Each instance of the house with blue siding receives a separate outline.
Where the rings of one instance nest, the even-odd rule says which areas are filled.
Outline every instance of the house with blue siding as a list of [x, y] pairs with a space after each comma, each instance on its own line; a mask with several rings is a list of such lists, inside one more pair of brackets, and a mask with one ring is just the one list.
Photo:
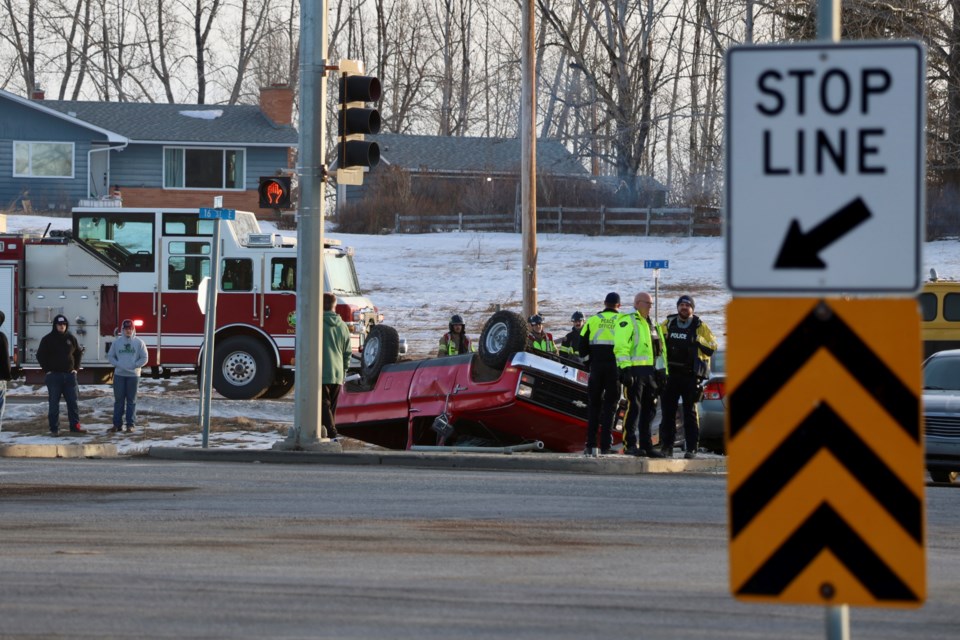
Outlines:
[[214, 196], [223, 196], [225, 207], [251, 211], [265, 215], [273, 210], [259, 210], [257, 190], [260, 176], [291, 174], [299, 135], [292, 125], [292, 89], [283, 85], [262, 88], [259, 105], [198, 105], [44, 100], [41, 92], [29, 99], [0, 90], [0, 211], [69, 212], [71, 208], [91, 199], [120, 199], [126, 207], [156, 206], [181, 207], [212, 206]]

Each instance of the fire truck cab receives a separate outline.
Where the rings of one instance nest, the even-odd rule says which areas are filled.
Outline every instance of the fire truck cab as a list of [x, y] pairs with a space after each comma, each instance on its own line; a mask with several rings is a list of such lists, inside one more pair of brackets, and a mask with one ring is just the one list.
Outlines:
[[[43, 237], [0, 235], [0, 307], [12, 321], [4, 325], [17, 364], [24, 370], [30, 383], [42, 381], [35, 354], [41, 338], [52, 329], [52, 319], [59, 313], [67, 316], [84, 352], [80, 381], [88, 384], [109, 381], [113, 369], [105, 357], [123, 319], [132, 319], [148, 348], [150, 373], [155, 377], [198, 372], [203, 355], [204, 317], [197, 291], [203, 279], [211, 275], [211, 246], [215, 220], [200, 219], [198, 209], [86, 207], [73, 209], [72, 231]], [[293, 387], [296, 324], [296, 239], [263, 232], [254, 214], [237, 210], [235, 220], [222, 220], [213, 385], [221, 395], [233, 399], [280, 397]], [[360, 289], [350, 250], [331, 239], [324, 247], [324, 290], [337, 294], [337, 311], [352, 330], [354, 351], [362, 349], [364, 336], [382, 317]]]

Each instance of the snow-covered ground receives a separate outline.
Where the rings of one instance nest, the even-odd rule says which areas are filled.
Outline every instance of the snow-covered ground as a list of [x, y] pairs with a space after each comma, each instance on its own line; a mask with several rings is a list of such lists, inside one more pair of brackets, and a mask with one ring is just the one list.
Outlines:
[[[463, 315], [470, 335], [478, 336], [485, 321], [497, 307], [519, 311], [522, 307], [522, 246], [520, 234], [474, 232], [371, 236], [328, 233], [356, 249], [355, 261], [362, 288], [410, 346], [408, 357], [431, 356], [453, 313]], [[606, 292], [619, 291], [626, 308], [637, 291], [659, 292], [658, 318], [674, 311], [676, 298], [683, 292], [695, 296], [696, 310], [724, 345], [726, 330], [724, 308], [731, 298], [725, 284], [724, 241], [720, 238], [598, 237], [541, 233], [537, 238], [537, 296], [546, 327], [557, 339], [569, 330], [571, 312], [580, 310], [589, 315], [601, 309]], [[116, 442], [123, 453], [154, 446], [198, 446], [201, 440], [198, 425], [199, 397], [190, 377], [172, 382], [144, 380], [139, 406], [140, 422], [147, 430], [132, 436], [106, 434], [111, 424], [112, 392], [109, 386], [84, 386], [81, 392], [94, 397], [81, 403], [82, 419], [92, 435], [75, 438], [70, 442], [97, 441]], [[281, 438], [294, 416], [291, 401], [229, 401], [216, 396], [212, 404], [211, 446], [223, 445], [267, 448]], [[27, 396], [37, 402], [7, 404], [0, 442], [51, 442], [46, 433], [46, 399], [44, 387], [31, 388], [15, 383], [10, 395]], [[942, 277], [960, 278], [960, 243], [952, 240], [928, 243], [923, 247], [925, 269], [935, 267]], [[70, 228], [70, 219], [8, 215], [8, 230], [42, 233], [49, 222], [53, 230]], [[656, 273], [643, 267], [645, 260], [669, 260], [669, 267]]]

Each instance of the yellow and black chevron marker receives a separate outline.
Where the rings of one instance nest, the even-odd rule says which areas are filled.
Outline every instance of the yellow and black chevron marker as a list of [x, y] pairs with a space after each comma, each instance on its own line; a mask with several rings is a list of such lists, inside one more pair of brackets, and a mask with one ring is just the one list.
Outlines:
[[727, 385], [728, 393], [727, 437], [731, 591], [738, 599], [767, 602], [898, 607], [917, 607], [925, 600], [923, 436], [919, 396], [921, 347], [917, 303], [912, 299], [817, 300], [817, 299], [735, 299], [728, 307]]

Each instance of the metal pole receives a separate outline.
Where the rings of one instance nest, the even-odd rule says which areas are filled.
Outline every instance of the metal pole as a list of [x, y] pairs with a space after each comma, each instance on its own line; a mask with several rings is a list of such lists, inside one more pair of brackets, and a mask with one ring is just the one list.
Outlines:
[[207, 284], [207, 297], [204, 336], [204, 350], [202, 364], [201, 412], [200, 417], [202, 432], [202, 448], [208, 448], [212, 391], [212, 382], [214, 355], [214, 337], [216, 325], [216, 307], [219, 281], [220, 243], [221, 221], [219, 216], [214, 222], [211, 256], [210, 278]]
[[323, 260], [324, 246], [324, 209], [325, 169], [323, 152], [326, 142], [325, 120], [327, 87], [326, 76], [327, 35], [325, 22], [327, 7], [326, 0], [318, 2], [301, 2], [301, 63], [299, 171], [300, 198], [298, 211], [296, 344], [295, 359], [295, 407], [294, 424], [285, 441], [273, 445], [278, 449], [318, 449], [321, 409], [322, 355], [322, 302], [324, 286]]
[[522, 27], [524, 42], [522, 57], [521, 136], [522, 153], [521, 164], [521, 188], [523, 263], [523, 313], [526, 318], [537, 312], [537, 276], [536, 269], [537, 257], [536, 234], [536, 93], [535, 54], [535, 17], [534, 0], [526, 0], [522, 5]]
[[827, 640], [849, 640], [850, 636], [849, 625], [849, 605], [830, 606], [827, 607], [826, 626], [826, 636]]
[[[819, 0], [817, 18], [817, 41], [836, 42], [840, 41], [841, 29], [841, 0]], [[826, 607], [826, 640], [849, 640], [850, 636], [849, 625], [849, 606], [845, 604]]]

